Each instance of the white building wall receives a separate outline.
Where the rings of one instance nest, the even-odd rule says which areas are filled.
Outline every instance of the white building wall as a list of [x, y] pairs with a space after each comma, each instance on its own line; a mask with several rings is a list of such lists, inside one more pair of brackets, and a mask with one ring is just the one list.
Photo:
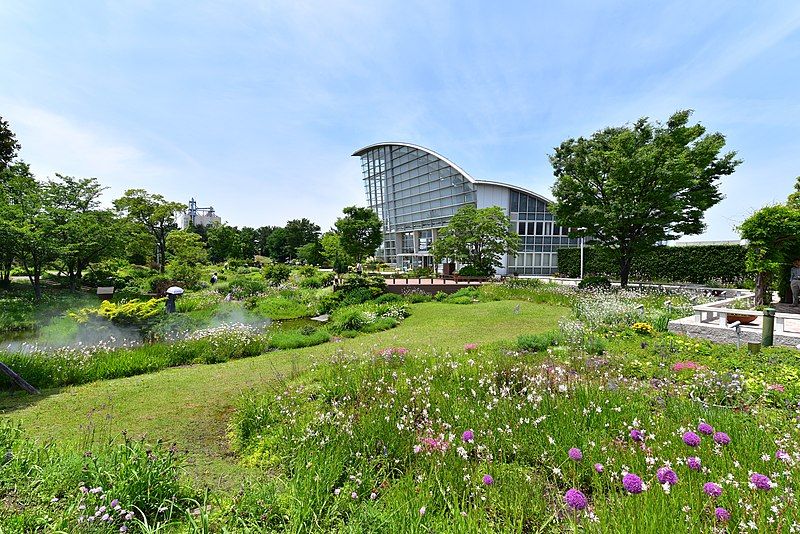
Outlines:
[[[510, 198], [510, 189], [502, 186], [490, 184], [483, 184], [477, 183], [477, 193], [476, 197], [478, 209], [496, 206], [501, 208], [506, 216], [509, 216]], [[503, 267], [497, 267], [497, 274], [502, 275], [507, 274], [507, 268], [509, 260], [508, 254], [501, 257]]]

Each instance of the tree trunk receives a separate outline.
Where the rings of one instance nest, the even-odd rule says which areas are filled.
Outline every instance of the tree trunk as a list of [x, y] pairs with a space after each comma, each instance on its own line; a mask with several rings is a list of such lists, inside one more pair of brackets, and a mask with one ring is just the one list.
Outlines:
[[40, 270], [36, 269], [34, 273], [32, 283], [33, 281], [33, 286], [35, 297], [37, 301], [41, 300], [42, 294], [41, 284], [40, 277], [41, 275]]
[[756, 306], [766, 304], [766, 299], [767, 291], [770, 279], [770, 273], [766, 271], [757, 272], [755, 283], [754, 302]]
[[628, 284], [629, 276], [632, 263], [632, 253], [628, 250], [624, 249], [620, 249], [620, 282], [621, 288], [626, 288]]

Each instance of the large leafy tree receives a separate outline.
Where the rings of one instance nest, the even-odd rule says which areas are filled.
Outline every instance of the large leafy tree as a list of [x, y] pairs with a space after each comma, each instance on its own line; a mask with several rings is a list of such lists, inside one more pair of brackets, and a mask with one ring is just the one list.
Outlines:
[[159, 194], [150, 194], [142, 189], [129, 189], [121, 198], [114, 200], [114, 206], [118, 211], [143, 227], [154, 238], [158, 252], [158, 261], [160, 269], [163, 273], [166, 255], [166, 238], [169, 233], [177, 228], [175, 221], [175, 214], [187, 209], [187, 205], [177, 202], [169, 201]]
[[690, 110], [675, 112], [664, 125], [642, 118], [631, 126], [612, 127], [596, 132], [589, 138], [568, 139], [561, 144], [550, 158], [557, 180], [552, 190], [557, 202], [549, 208], [560, 224], [578, 229], [572, 235], [588, 237], [618, 252], [621, 285], [626, 286], [635, 254], [662, 241], [700, 233], [704, 230], [703, 214], [722, 199], [718, 184], [720, 177], [732, 174], [740, 160], [735, 159], [735, 151], [720, 155], [726, 141], [721, 133], [706, 134], [706, 128], [699, 124], [689, 125]]
[[272, 230], [266, 239], [265, 244], [267, 255], [273, 260], [277, 262], [285, 262], [288, 257], [286, 252], [287, 248], [287, 232], [285, 228], [277, 227]]
[[479, 272], [488, 275], [493, 274], [496, 267], [502, 267], [501, 255], [515, 253], [519, 247], [519, 236], [510, 229], [511, 225], [510, 220], [498, 206], [478, 209], [470, 204], [461, 208], [455, 213], [446, 227], [439, 231], [439, 235], [432, 245], [432, 251], [437, 263], [446, 258], [472, 266]]
[[350, 206], [343, 209], [344, 217], [338, 218], [335, 223], [335, 227], [340, 239], [341, 245], [348, 254], [358, 262], [369, 256], [373, 255], [382, 242], [381, 222], [376, 213], [368, 208]]
[[0, 171], [1, 171], [9, 167], [12, 163], [21, 147], [17, 140], [15, 135], [9, 126], [8, 122], [0, 116]]
[[44, 185], [37, 181], [25, 163], [14, 164], [7, 183], [7, 193], [10, 197], [10, 204], [14, 206], [17, 241], [16, 258], [24, 268], [33, 287], [36, 299], [40, 299], [42, 295], [41, 276], [47, 266], [54, 262], [59, 256], [58, 223], [53, 214], [53, 205]]
[[297, 250], [304, 245], [318, 241], [320, 234], [320, 227], [316, 224], [305, 218], [288, 221], [284, 229], [286, 238], [285, 245], [285, 255], [288, 260], [297, 259]]
[[252, 261], [254, 257], [258, 252], [257, 245], [258, 247], [258, 232], [256, 229], [249, 227], [242, 227], [239, 233], [240, 248], [239, 255], [243, 260]]
[[215, 224], [207, 229], [207, 239], [209, 251], [209, 256], [212, 262], [221, 262], [241, 256], [241, 245], [240, 234], [237, 228], [222, 224]]
[[349, 266], [353, 263], [352, 259], [342, 246], [340, 236], [335, 232], [331, 231], [325, 233], [322, 237], [320, 241], [322, 249], [322, 255], [335, 272], [342, 274], [347, 272]]
[[57, 264], [68, 276], [71, 289], [76, 289], [84, 271], [90, 263], [115, 256], [123, 250], [122, 225], [113, 212], [99, 209], [99, 197], [104, 189], [95, 178], [77, 178], [56, 174], [57, 180], [46, 183], [44, 187], [49, 212], [53, 219], [55, 233], [59, 247]]
[[788, 289], [788, 277], [791, 264], [794, 260], [800, 258], [800, 177], [795, 183], [795, 191], [790, 194], [785, 205], [775, 205], [762, 208], [754, 213], [740, 225], [738, 229], [742, 238], [748, 241], [747, 256], [747, 269], [755, 275], [755, 305], [769, 304], [770, 287], [777, 281], [780, 295], [784, 297]]
[[256, 254], [263, 256], [268, 256], [270, 255], [268, 243], [268, 239], [272, 233], [277, 227], [271, 226], [263, 226], [256, 229], [256, 236], [255, 240], [256, 250]]
[[27, 165], [20, 161], [0, 170], [0, 268], [2, 272], [2, 284], [7, 287], [10, 283], [10, 273], [15, 260], [19, 254], [23, 234], [25, 195], [27, 190], [36, 184]]

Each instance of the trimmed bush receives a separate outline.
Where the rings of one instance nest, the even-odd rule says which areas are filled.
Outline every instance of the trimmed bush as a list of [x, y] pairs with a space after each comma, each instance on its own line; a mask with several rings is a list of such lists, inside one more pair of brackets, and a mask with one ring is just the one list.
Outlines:
[[[745, 258], [746, 248], [740, 245], [676, 246], [657, 246], [644, 253], [638, 255], [634, 258], [630, 278], [643, 281], [684, 282], [713, 285], [725, 284], [740, 285], [748, 278], [745, 268]], [[584, 272], [614, 278], [619, 277], [619, 266], [614, 250], [593, 246], [584, 249]], [[558, 268], [561, 275], [576, 278], [580, 273], [580, 250], [576, 248], [563, 248], [558, 250]]]

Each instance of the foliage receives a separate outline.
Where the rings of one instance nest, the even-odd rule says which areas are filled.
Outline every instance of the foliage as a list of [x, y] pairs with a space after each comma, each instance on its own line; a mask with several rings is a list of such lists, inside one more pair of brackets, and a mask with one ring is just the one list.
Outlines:
[[335, 274], [331, 272], [321, 272], [315, 275], [305, 278], [300, 281], [300, 286], [304, 288], [320, 288], [327, 287], [333, 284]]
[[322, 247], [322, 254], [329, 265], [333, 268], [336, 273], [342, 274], [348, 272], [348, 266], [354, 263], [353, 259], [345, 250], [341, 243], [341, 239], [339, 235], [333, 232], [327, 232], [322, 237], [320, 242]]
[[126, 216], [130, 221], [141, 227], [155, 239], [159, 254], [159, 261], [161, 272], [163, 272], [167, 250], [166, 239], [168, 234], [178, 227], [174, 221], [175, 213], [186, 210], [187, 206], [178, 202], [167, 201], [161, 194], [151, 194], [142, 189], [129, 189], [119, 198], [113, 201], [115, 209]]
[[79, 322], [85, 322], [89, 320], [93, 317], [99, 317], [121, 325], [141, 325], [163, 313], [164, 311], [164, 303], [166, 299], [162, 298], [155, 298], [144, 301], [138, 299], [119, 303], [104, 300], [98, 308], [83, 308], [75, 312], [71, 312], [69, 315]]
[[[739, 245], [699, 245], [695, 246], [655, 246], [639, 252], [630, 272], [630, 278], [639, 281], [676, 282], [719, 285], [740, 285], [746, 277], [745, 261], [746, 249]], [[589, 246], [584, 249], [584, 272], [606, 277], [617, 277], [620, 271], [615, 252], [605, 247], [597, 246]], [[580, 274], [580, 250], [572, 248], [560, 248], [558, 252], [558, 270], [563, 276], [576, 277]]]
[[519, 246], [519, 236], [510, 229], [510, 220], [499, 207], [477, 208], [470, 204], [459, 209], [452, 217], [447, 227], [439, 231], [438, 239], [432, 244], [432, 250], [435, 260], [439, 262], [446, 258], [471, 266], [484, 275], [493, 274], [496, 267], [503, 266], [500, 257], [504, 254], [515, 254]]
[[542, 352], [553, 346], [559, 345], [563, 341], [563, 337], [559, 331], [551, 331], [535, 334], [528, 334], [522, 335], [517, 338], [516, 346], [518, 350], [532, 352]]
[[739, 228], [742, 238], [748, 240], [746, 263], [748, 272], [756, 274], [756, 304], [768, 304], [767, 296], [770, 283], [775, 279], [783, 282], [781, 296], [785, 296], [787, 283], [789, 276], [789, 264], [794, 260], [800, 258], [800, 210], [786, 205], [776, 205], [762, 208], [745, 220]]
[[280, 263], [268, 263], [263, 268], [263, 276], [273, 285], [279, 285], [288, 280], [292, 270], [290, 266]]
[[323, 254], [323, 249], [321, 244], [318, 240], [317, 241], [300, 246], [297, 250], [297, 259], [304, 262], [308, 265], [312, 265], [319, 266], [323, 264], [325, 260]]
[[320, 234], [320, 227], [306, 218], [289, 220], [284, 228], [285, 234], [285, 244], [284, 253], [287, 260], [292, 260], [297, 258], [298, 249], [307, 244], [318, 242]]
[[630, 271], [636, 255], [661, 241], [676, 239], [683, 235], [699, 234], [704, 230], [703, 213], [723, 199], [717, 182], [723, 176], [731, 174], [740, 162], [732, 152], [719, 156], [726, 141], [721, 133], [706, 134], [706, 128], [699, 124], [689, 125], [690, 111], [686, 110], [674, 113], [664, 125], [641, 118], [632, 126], [612, 127], [596, 132], [589, 138], [568, 139], [560, 144], [550, 158], [557, 180], [552, 190], [557, 202], [549, 208], [561, 225], [573, 227], [573, 235], [590, 237], [599, 243], [616, 251], [618, 258], [618, 272], [623, 288], [627, 285]]
[[380, 219], [372, 209], [353, 206], [343, 208], [344, 216], [337, 219], [334, 225], [340, 240], [341, 246], [345, 253], [353, 258], [357, 262], [361, 262], [364, 258], [374, 255], [375, 250], [381, 245], [383, 238]]
[[594, 275], [584, 277], [578, 284], [579, 289], [597, 288], [604, 289], [610, 289], [612, 285], [610, 280], [604, 276]]
[[655, 334], [655, 330], [651, 324], [644, 322], [637, 322], [631, 325], [631, 330], [640, 335], [651, 336]]
[[489, 276], [493, 274], [494, 270], [489, 271], [481, 269], [472, 265], [467, 265], [458, 270], [458, 275], [468, 277], [484, 277]]
[[331, 313], [329, 324], [329, 328], [333, 333], [362, 332], [374, 332], [392, 328], [409, 315], [410, 311], [406, 304], [395, 302], [385, 302], [380, 304], [370, 303], [347, 306], [339, 308]]
[[[124, 435], [120, 443], [89, 443], [85, 450], [55, 448], [29, 440], [20, 429], [5, 422], [0, 422], [0, 447], [6, 459], [0, 462], [0, 490], [6, 499], [0, 509], [0, 531], [15, 532], [49, 530], [64, 532], [82, 532], [96, 521], [96, 532], [126, 531], [142, 521], [170, 521], [173, 509], [183, 507], [192, 495], [179, 481], [182, 461], [174, 447], [168, 448], [159, 443], [151, 444]], [[46, 517], [37, 517], [34, 511], [46, 512]]]
[[0, 171], [2, 171], [9, 166], [16, 157], [18, 152], [21, 148], [21, 146], [17, 140], [15, 134], [10, 128], [9, 123], [0, 116]]
[[214, 224], [207, 228], [207, 241], [210, 260], [215, 263], [223, 262], [227, 260], [241, 258], [252, 258], [252, 255], [248, 256], [243, 254], [243, 243], [238, 229], [225, 224]]

